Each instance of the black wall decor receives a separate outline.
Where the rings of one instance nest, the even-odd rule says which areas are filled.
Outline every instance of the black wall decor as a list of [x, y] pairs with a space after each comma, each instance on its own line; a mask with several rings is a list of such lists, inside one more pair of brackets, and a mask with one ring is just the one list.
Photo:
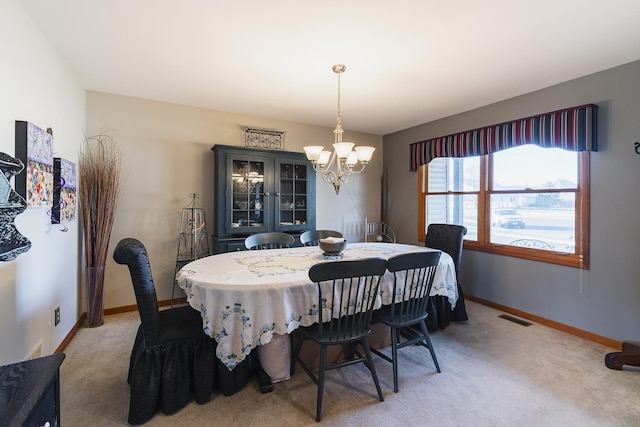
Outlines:
[[62, 158], [54, 157], [53, 204], [51, 217], [52, 223], [57, 224], [65, 223], [75, 221], [76, 217], [76, 201], [77, 197], [76, 192], [77, 187], [76, 180], [76, 164], [68, 160]]
[[25, 199], [21, 196], [10, 186], [9, 182], [12, 177], [18, 174], [24, 169], [24, 165], [22, 161], [0, 152], [0, 170], [2, 174], [0, 186], [2, 190], [0, 193], [3, 197], [0, 201], [0, 261], [10, 261], [14, 259], [19, 255], [29, 250], [31, 246], [31, 242], [16, 229], [15, 224], [15, 217], [26, 209], [27, 205]]

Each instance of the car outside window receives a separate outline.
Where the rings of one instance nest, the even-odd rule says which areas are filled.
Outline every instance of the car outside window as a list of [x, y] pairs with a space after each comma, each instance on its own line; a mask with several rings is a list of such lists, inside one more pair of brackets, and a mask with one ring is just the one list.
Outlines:
[[498, 227], [509, 228], [525, 228], [525, 224], [520, 213], [513, 209], [500, 209], [494, 211], [491, 222], [493, 226], [497, 225]]

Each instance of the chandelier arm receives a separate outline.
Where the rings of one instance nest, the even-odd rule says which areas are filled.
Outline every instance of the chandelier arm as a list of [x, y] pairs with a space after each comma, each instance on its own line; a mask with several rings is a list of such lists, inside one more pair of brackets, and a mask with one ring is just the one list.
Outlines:
[[347, 170], [346, 173], [353, 174], [358, 174], [362, 172], [365, 169], [366, 165], [366, 164], [361, 163], [357, 163], [360, 165], [360, 169], [356, 170], [356, 169], [346, 164], [344, 165], [346, 170]]
[[354, 181], [354, 175], [352, 174], [343, 174], [340, 179], [342, 183], [350, 183]]
[[322, 174], [326, 171], [324, 169], [320, 167], [317, 163], [313, 162], [312, 165], [313, 168], [316, 173]]
[[329, 183], [334, 183], [337, 179], [338, 175], [331, 168], [333, 161], [333, 157], [324, 167], [320, 166], [317, 162], [312, 163], [312, 166], [315, 172], [321, 175], [324, 182]]
[[350, 168], [346, 165], [345, 164], [345, 168], [342, 172], [341, 178], [344, 183], [349, 183], [354, 181], [354, 174], [350, 172]]
[[333, 166], [334, 162], [339, 163], [339, 160], [337, 159], [337, 155], [335, 151], [336, 150], [334, 150], [330, 158], [329, 162], [325, 165], [324, 169], [329, 169]]
[[318, 161], [312, 163], [313, 169], [318, 173], [322, 174], [326, 174], [333, 171], [330, 171], [334, 163], [334, 161], [339, 164], [339, 161], [336, 161], [336, 153], [334, 152], [330, 158], [329, 162], [323, 166], [322, 166], [316, 162]]
[[323, 181], [324, 182], [333, 184], [334, 183], [338, 181], [339, 181], [339, 177], [336, 175], [334, 171], [330, 170], [327, 170], [321, 173], [321, 174]]

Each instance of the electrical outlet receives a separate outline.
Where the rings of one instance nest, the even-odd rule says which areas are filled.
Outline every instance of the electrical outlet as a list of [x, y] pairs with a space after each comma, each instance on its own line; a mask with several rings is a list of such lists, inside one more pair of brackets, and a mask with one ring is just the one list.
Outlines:
[[54, 312], [55, 319], [54, 324], [54, 326], [57, 326], [60, 322], [60, 307], [57, 307]]

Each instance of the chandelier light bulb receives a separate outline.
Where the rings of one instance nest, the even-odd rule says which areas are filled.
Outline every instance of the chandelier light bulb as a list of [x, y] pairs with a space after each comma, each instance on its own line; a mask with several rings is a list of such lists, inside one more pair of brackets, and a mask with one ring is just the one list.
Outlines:
[[329, 163], [332, 153], [333, 152], [328, 151], [324, 150], [326, 151], [322, 151], [318, 160], [317, 163], [321, 166], [327, 165]]
[[305, 146], [303, 148], [306, 154], [308, 161], [309, 159], [312, 163], [317, 161], [319, 159], [324, 147], [320, 146]]
[[351, 151], [348, 156], [345, 162], [349, 167], [352, 167], [356, 165], [358, 161], [358, 157], [356, 152], [355, 151]]
[[352, 151], [353, 148], [355, 144], [354, 143], [346, 142], [342, 142], [338, 143], [334, 143], [333, 146], [337, 156], [340, 160], [345, 160], [349, 155]]
[[355, 152], [357, 153], [357, 157], [359, 161], [365, 164], [369, 162], [371, 160], [374, 150], [375, 152], [375, 147], [365, 146], [358, 146], [360, 147], [355, 147]]

